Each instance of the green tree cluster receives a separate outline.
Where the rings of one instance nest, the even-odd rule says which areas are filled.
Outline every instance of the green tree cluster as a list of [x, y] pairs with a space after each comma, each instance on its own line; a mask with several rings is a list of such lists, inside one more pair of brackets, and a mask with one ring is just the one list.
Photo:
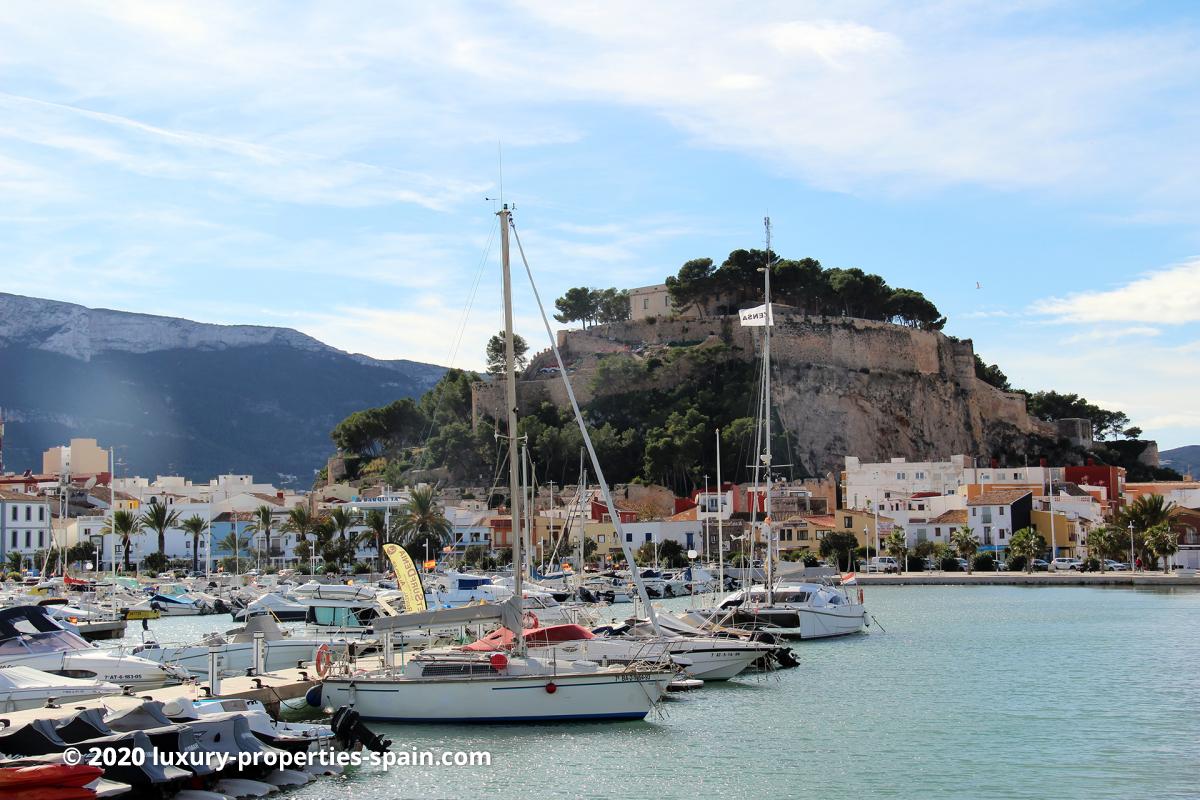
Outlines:
[[574, 287], [566, 291], [563, 296], [554, 301], [558, 312], [554, 318], [562, 323], [581, 322], [584, 328], [597, 324], [623, 321], [629, 318], [630, 312], [628, 291], [613, 288], [599, 289], [584, 287]]
[[[783, 259], [771, 252], [770, 257], [773, 301], [793, 306], [811, 315], [844, 316], [886, 321], [929, 330], [941, 330], [947, 321], [932, 302], [916, 290], [890, 287], [882, 277], [856, 268], [825, 268], [815, 259]], [[723, 314], [733, 313], [747, 303], [762, 302], [762, 276], [759, 271], [769, 260], [765, 250], [733, 250], [718, 268], [710, 258], [694, 259], [684, 263], [676, 275], [667, 278], [666, 283], [673, 306], [679, 310], [695, 309], [701, 314], [710, 309]]]

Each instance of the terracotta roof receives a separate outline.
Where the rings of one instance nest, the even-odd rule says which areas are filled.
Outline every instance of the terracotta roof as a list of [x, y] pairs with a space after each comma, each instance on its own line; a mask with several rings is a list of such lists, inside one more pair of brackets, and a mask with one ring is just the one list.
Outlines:
[[283, 501], [278, 496], [261, 493], [250, 493], [252, 496], [271, 503], [275, 505], [282, 505]]
[[693, 521], [698, 520], [698, 509], [699, 507], [694, 505], [690, 508], [673, 515], [667, 518], [670, 521]]
[[967, 503], [968, 506], [992, 506], [1009, 505], [1032, 493], [1030, 490], [1018, 489], [996, 490], [984, 492]]
[[967, 513], [965, 509], [948, 510], [930, 521], [926, 524], [966, 524], [967, 520]]

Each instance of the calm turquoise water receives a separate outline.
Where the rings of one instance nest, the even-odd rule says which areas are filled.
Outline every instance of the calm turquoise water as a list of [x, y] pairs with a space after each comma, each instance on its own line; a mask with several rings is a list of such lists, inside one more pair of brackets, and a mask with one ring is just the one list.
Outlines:
[[[797, 644], [801, 668], [709, 687], [663, 704], [659, 715], [643, 723], [580, 724], [528, 727], [398, 727], [387, 730], [399, 746], [443, 750], [490, 750], [491, 768], [394, 768], [387, 772], [364, 769], [290, 793], [289, 798], [575, 797], [684, 798], [700, 797], [1113, 798], [1200, 796], [1200, 774], [1196, 770], [1200, 723], [1195, 704], [1200, 676], [1200, 639], [1193, 628], [1200, 615], [1200, 591], [1067, 587], [867, 587], [868, 607], [886, 630], [839, 640]], [[172, 632], [228, 625], [206, 619], [155, 621], [151, 630], [166, 641]]]

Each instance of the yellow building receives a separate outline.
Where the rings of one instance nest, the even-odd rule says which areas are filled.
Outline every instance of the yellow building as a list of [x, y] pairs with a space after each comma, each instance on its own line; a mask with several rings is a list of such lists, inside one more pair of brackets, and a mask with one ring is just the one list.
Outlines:
[[1053, 539], [1052, 539], [1051, 516], [1050, 512], [1045, 510], [1039, 510], [1035, 508], [1031, 512], [1031, 527], [1044, 537], [1048, 548], [1053, 546], [1057, 548], [1056, 555], [1062, 557], [1082, 555], [1081, 539], [1084, 538], [1077, 519], [1070, 519], [1065, 513], [1058, 511], [1053, 512]]

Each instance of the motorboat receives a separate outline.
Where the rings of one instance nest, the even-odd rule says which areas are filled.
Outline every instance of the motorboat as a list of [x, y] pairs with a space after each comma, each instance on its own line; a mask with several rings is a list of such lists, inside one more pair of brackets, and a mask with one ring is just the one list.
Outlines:
[[870, 622], [860, 595], [853, 595], [844, 588], [821, 583], [791, 583], [777, 586], [770, 591], [761, 583], [732, 593], [715, 607], [692, 612], [684, 617], [696, 624], [718, 624], [730, 627], [754, 630], [764, 630], [790, 638], [809, 639], [833, 637], [863, 632]]
[[322, 584], [316, 581], [310, 581], [293, 589], [292, 594], [297, 598], [303, 600], [337, 600], [348, 601], [373, 599], [378, 590], [368, 585]]
[[252, 616], [259, 615], [265, 615], [281, 622], [304, 621], [307, 615], [307, 606], [275, 592], [268, 592], [248, 602], [245, 606], [232, 612], [233, 621], [242, 622]]
[[493, 581], [491, 577], [458, 572], [454, 570], [448, 570], [444, 573], [437, 575], [426, 588], [427, 605], [432, 608], [449, 608], [479, 602], [501, 603], [511, 597], [513, 592], [512, 588]]
[[7, 712], [41, 707], [53, 702], [71, 703], [76, 701], [121, 694], [123, 690], [116, 684], [91, 678], [72, 678], [52, 674], [25, 666], [10, 666], [0, 669], [0, 711]]
[[20, 606], [0, 611], [0, 663], [3, 667], [24, 666], [67, 677], [104, 681], [141, 691], [179, 682], [189, 676], [184, 670], [138, 657], [104, 650], [86, 641], [51, 617], [45, 608], [37, 606]]
[[207, 680], [210, 673], [210, 656], [215, 652], [219, 674], [225, 676], [245, 674], [255, 663], [255, 648], [256, 634], [262, 634], [264, 661], [260, 671], [271, 671], [295, 667], [299, 664], [313, 662], [318, 649], [324, 644], [336, 653], [346, 649], [346, 638], [312, 638], [293, 635], [282, 630], [269, 616], [252, 616], [244, 626], [222, 634], [214, 632], [195, 644], [175, 646], [167, 646], [151, 641], [135, 647], [133, 653], [142, 658], [183, 668], [192, 675]]
[[[384, 667], [364, 672], [340, 661], [325, 678], [322, 690], [325, 705], [350, 707], [366, 719], [401, 723], [438, 722], [512, 722], [643, 719], [660, 699], [676, 673], [674, 665], [641, 663], [604, 666], [593, 661], [495, 652], [422, 652], [396, 665], [385, 644]], [[502, 605], [485, 604], [377, 619], [373, 624], [378, 636], [411, 623], [432, 625], [495, 621], [520, 629], [521, 605], [514, 599]]]

